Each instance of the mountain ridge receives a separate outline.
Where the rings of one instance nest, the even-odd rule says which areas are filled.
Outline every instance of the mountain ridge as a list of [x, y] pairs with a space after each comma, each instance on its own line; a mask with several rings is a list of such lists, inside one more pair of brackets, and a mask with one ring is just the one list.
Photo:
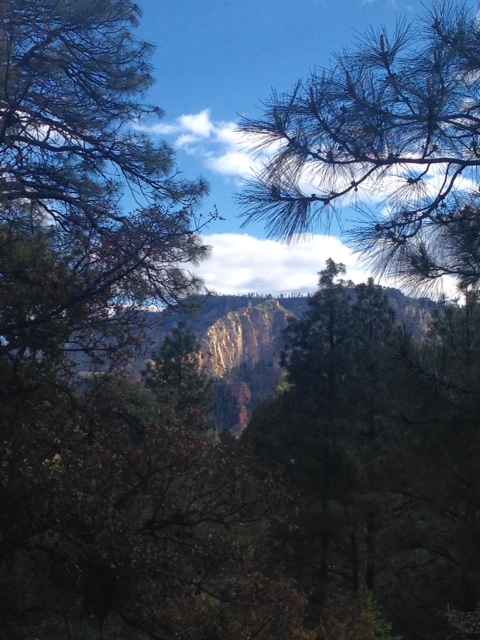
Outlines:
[[[171, 310], [150, 318], [152, 326], [149, 336], [153, 352], [159, 350], [165, 337], [173, 327], [181, 321], [185, 322], [188, 329], [195, 333], [200, 343], [204, 369], [214, 379], [217, 399], [216, 422], [218, 430], [227, 429], [237, 433], [245, 427], [255, 407], [273, 392], [280, 379], [281, 371], [279, 360], [282, 344], [282, 334], [289, 317], [301, 317], [308, 308], [308, 297], [294, 296], [229, 296], [211, 295], [200, 302], [193, 315]], [[422, 339], [426, 334], [436, 303], [428, 298], [412, 298], [393, 288], [383, 288], [399, 324], [403, 324], [415, 338]], [[196, 298], [188, 302], [195, 307]]]

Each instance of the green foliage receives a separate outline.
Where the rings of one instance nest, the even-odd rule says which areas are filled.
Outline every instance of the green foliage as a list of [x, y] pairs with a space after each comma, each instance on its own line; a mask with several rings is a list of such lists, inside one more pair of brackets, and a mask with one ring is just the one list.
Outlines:
[[[478, 556], [475, 542], [478, 530], [477, 515], [479, 507], [478, 424], [478, 351], [479, 309], [477, 296], [468, 294], [464, 305], [446, 305], [435, 317], [428, 341], [423, 345], [404, 343], [402, 355], [404, 370], [402, 386], [402, 419], [396, 431], [396, 454], [387, 461], [384, 478], [397, 511], [401, 516], [401, 525], [390, 531], [388, 543], [391, 553], [389, 596], [389, 609], [394, 611], [399, 599], [410, 613], [402, 623], [406, 633], [412, 635], [425, 625], [424, 612], [427, 608], [433, 612], [428, 623], [429, 633], [442, 638], [447, 634], [444, 612], [450, 607], [463, 612], [475, 610], [480, 594]], [[393, 615], [397, 619], [401, 616], [397, 610]]]
[[285, 349], [283, 360], [286, 371], [286, 382], [274, 397], [257, 410], [245, 434], [245, 440], [251, 443], [262, 465], [282, 465], [286, 482], [298, 495], [299, 512], [296, 529], [293, 535], [295, 551], [292, 573], [309, 594], [311, 603], [317, 607], [336, 586], [357, 590], [363, 585], [373, 588], [379, 565], [374, 549], [377, 533], [384, 525], [378, 509], [379, 494], [372, 485], [378, 459], [386, 447], [385, 430], [391, 422], [395, 404], [392, 380], [386, 376], [392, 372], [392, 345], [396, 332], [393, 315], [381, 290], [371, 282], [355, 287], [340, 278], [346, 271], [330, 259], [320, 275], [318, 291], [309, 299], [308, 310], [302, 319], [292, 321], [285, 332]]
[[477, 546], [480, 478], [478, 460], [479, 301], [475, 291], [466, 291], [464, 303], [446, 305], [435, 314], [427, 340], [418, 344], [396, 328], [382, 292], [370, 282], [349, 292], [329, 263], [305, 317], [287, 329], [285, 356], [286, 380], [277, 394], [257, 411], [243, 439], [251, 445], [262, 467], [281, 467], [285, 483], [295, 493], [299, 512], [290, 529], [279, 531], [278, 539], [294, 552], [288, 569], [309, 596], [309, 622], [313, 629], [327, 618], [321, 637], [348, 637], [371, 633], [338, 613], [328, 619], [329, 596], [349, 599], [365, 585], [382, 604], [386, 616], [406, 638], [444, 638], [450, 633], [444, 613], [449, 606], [458, 613], [459, 625], [478, 604], [480, 592]]
[[[305, 600], [279, 568], [275, 576], [266, 537], [272, 515], [281, 520], [285, 495], [270, 478], [255, 479], [237, 448], [219, 442], [207, 429], [210, 418], [210, 382], [199, 369], [198, 346], [182, 325], [175, 330], [152, 365], [145, 385], [127, 380], [126, 365], [139, 345], [140, 325], [149, 304], [168, 306], [199, 290], [201, 282], [184, 268], [208, 255], [201, 241], [194, 212], [207, 188], [203, 181], [183, 181], [174, 166], [172, 150], [164, 143], [155, 144], [131, 123], [160, 114], [158, 109], [142, 104], [141, 98], [152, 82], [149, 63], [152, 47], [133, 36], [140, 9], [129, 0], [7, 0], [0, 7], [0, 442], [0, 625], [3, 637], [19, 640], [29, 637], [41, 640], [112, 640], [250, 638], [307, 639], [302, 623]], [[79, 362], [92, 365], [79, 376]]]
[[338, 595], [329, 599], [317, 631], [318, 635], [325, 640], [401, 640], [400, 636], [393, 635], [392, 626], [383, 619], [380, 609], [372, 595], [363, 590], [354, 595]]
[[144, 381], [148, 389], [152, 391], [158, 406], [158, 410], [163, 420], [167, 419], [171, 422], [186, 425], [194, 431], [203, 431], [213, 428], [212, 422], [213, 402], [213, 383], [209, 375], [203, 370], [200, 346], [195, 335], [187, 329], [185, 322], [180, 322], [165, 339], [159, 353], [147, 363], [147, 369], [144, 374]]
[[37, 406], [37, 421], [32, 431], [31, 407], [18, 408], [15, 427], [2, 454], [2, 522], [0, 541], [0, 582], [4, 607], [1, 627], [7, 638], [22, 638], [33, 633], [42, 638], [90, 637], [115, 638], [119, 634], [131, 638], [192, 638], [259, 635], [269, 639], [278, 620], [286, 625], [278, 637], [287, 637], [301, 621], [302, 597], [280, 576], [269, 578], [261, 571], [268, 558], [261, 537], [254, 535], [256, 523], [267, 520], [271, 501], [277, 505], [284, 499], [270, 480], [258, 483], [251, 477], [239, 452], [178, 425], [161, 424], [154, 414], [146, 421], [142, 390], [122, 380], [104, 377], [75, 399], [76, 409], [71, 408], [71, 398], [58, 396]]

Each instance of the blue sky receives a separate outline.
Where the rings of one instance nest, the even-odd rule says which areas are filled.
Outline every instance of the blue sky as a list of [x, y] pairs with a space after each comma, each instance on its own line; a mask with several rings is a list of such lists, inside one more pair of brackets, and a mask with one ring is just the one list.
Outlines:
[[166, 139], [177, 151], [177, 165], [187, 177], [203, 176], [210, 183], [211, 192], [202, 207], [205, 214], [215, 206], [225, 220], [213, 223], [205, 234], [205, 241], [212, 246], [212, 258], [198, 269], [209, 288], [221, 293], [279, 293], [314, 291], [317, 281], [317, 274], [329, 257], [347, 264], [349, 277], [359, 282], [366, 278], [366, 267], [359, 265], [344, 243], [337, 228], [332, 228], [329, 236], [317, 234], [308, 241], [286, 246], [267, 238], [260, 224], [241, 228], [240, 211], [232, 195], [241, 189], [241, 177], [247, 173], [255, 162], [245, 151], [245, 142], [235, 129], [240, 116], [258, 117], [262, 100], [269, 99], [273, 88], [278, 92], [287, 91], [316, 66], [327, 66], [334, 53], [349, 45], [372, 25], [393, 30], [398, 19], [405, 16], [409, 21], [423, 13], [421, 0], [381, 0], [138, 0], [143, 14], [137, 35], [157, 46], [152, 60], [155, 83], [147, 99], [164, 110], [165, 118], [152, 128], [152, 135]]

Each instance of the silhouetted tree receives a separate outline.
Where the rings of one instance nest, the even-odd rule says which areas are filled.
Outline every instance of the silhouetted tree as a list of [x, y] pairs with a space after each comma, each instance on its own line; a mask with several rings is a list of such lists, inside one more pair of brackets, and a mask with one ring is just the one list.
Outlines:
[[144, 377], [145, 384], [153, 392], [161, 414], [164, 420], [168, 417], [169, 421], [178, 422], [198, 432], [213, 428], [213, 381], [203, 367], [200, 345], [194, 333], [188, 330], [185, 322], [180, 322], [164, 340], [161, 350], [149, 361]]
[[[287, 94], [273, 94], [261, 119], [243, 121], [242, 128], [253, 140], [253, 151], [270, 151], [272, 156], [239, 199], [244, 206], [246, 220], [264, 220], [270, 234], [289, 239], [310, 229], [319, 221], [326, 224], [344, 201], [367, 211], [365, 222], [353, 234], [359, 247], [379, 269], [415, 285], [448, 274], [460, 282], [477, 283], [480, 277], [478, 220], [479, 116], [479, 25], [475, 10], [464, 3], [438, 2], [426, 11], [424, 18], [412, 26], [402, 19], [392, 35], [382, 28], [373, 28], [352, 47], [337, 55], [329, 67], [317, 69]], [[367, 204], [371, 196], [379, 201], [378, 206]]]
[[320, 275], [318, 291], [309, 299], [306, 316], [291, 322], [285, 333], [285, 349], [283, 360], [286, 376], [276, 395], [257, 410], [243, 438], [251, 443], [261, 464], [282, 465], [287, 485], [298, 494], [299, 515], [292, 572], [309, 594], [310, 601], [316, 605], [323, 605], [327, 596], [338, 587], [358, 591], [363, 585], [373, 591], [376, 574], [382, 563], [376, 548], [377, 533], [384, 527], [385, 512], [380, 506], [376, 459], [386, 453], [385, 435], [391, 429], [394, 398], [391, 360], [393, 339], [395, 335], [394, 317], [381, 290], [371, 282], [356, 287], [340, 278], [346, 272], [343, 266], [329, 260]]
[[195, 290], [200, 281], [183, 267], [201, 259], [207, 252], [196, 232], [195, 208], [208, 187], [201, 181], [181, 181], [175, 168], [172, 150], [163, 142], [156, 144], [132, 124], [139, 119], [158, 116], [162, 112], [139, 101], [153, 81], [148, 63], [153, 47], [135, 38], [133, 31], [140, 14], [138, 7], [127, 0], [61, 2], [57, 0], [5, 0], [0, 13], [0, 155], [2, 162], [0, 185], [0, 245], [2, 253], [0, 295], [0, 351], [12, 360], [47, 351], [52, 339], [72, 351], [98, 354], [129, 341], [128, 328], [137, 312], [149, 304], [168, 304]]

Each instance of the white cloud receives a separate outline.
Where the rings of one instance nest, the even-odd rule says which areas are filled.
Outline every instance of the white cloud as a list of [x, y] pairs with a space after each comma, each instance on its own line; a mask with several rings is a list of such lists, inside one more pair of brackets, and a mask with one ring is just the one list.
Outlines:
[[183, 134], [176, 138], [175, 144], [177, 148], [181, 148], [188, 152], [188, 153], [195, 154], [196, 147], [199, 142], [199, 137], [193, 134]]
[[148, 130], [150, 133], [162, 135], [175, 135], [188, 132], [200, 138], [208, 138], [211, 134], [214, 126], [210, 119], [210, 113], [208, 108], [196, 114], [181, 115], [174, 123], [160, 123], [151, 127], [147, 127], [137, 124], [138, 128], [144, 130]]
[[301, 293], [313, 292], [317, 289], [318, 272], [325, 267], [325, 261], [330, 258], [347, 266], [347, 277], [357, 283], [365, 281], [369, 275], [359, 263], [358, 256], [352, 253], [339, 239], [332, 236], [316, 235], [296, 244], [287, 245], [273, 240], [261, 240], [246, 234], [213, 234], [204, 237], [204, 241], [212, 247], [212, 257], [195, 270], [203, 277], [208, 288], [218, 293], [229, 294], [239, 294], [253, 292], [262, 294]]
[[182, 129], [180, 124], [177, 120], [177, 123], [161, 123], [153, 126], [147, 127], [139, 123], [135, 123], [135, 128], [139, 130], [146, 131], [153, 134], [164, 135], [174, 135], [179, 133]]
[[174, 146], [200, 158], [206, 167], [215, 172], [225, 176], [232, 176], [240, 178], [252, 175], [253, 172], [261, 168], [261, 158], [252, 158], [247, 151], [247, 141], [244, 135], [238, 131], [238, 126], [237, 122], [212, 121], [209, 108], [195, 114], [183, 114], [172, 123], [162, 123], [149, 127], [136, 124], [141, 129], [155, 135], [170, 136], [174, 137]]
[[[360, 255], [353, 252], [337, 237], [317, 234], [295, 244], [285, 244], [272, 240], [259, 239], [246, 234], [225, 233], [205, 235], [202, 240], [212, 248], [211, 258], [193, 269], [202, 277], [208, 289], [219, 294], [237, 295], [250, 293], [278, 295], [283, 294], [306, 294], [316, 291], [318, 282], [318, 273], [325, 268], [326, 260], [330, 258], [346, 267], [346, 279], [351, 280], [356, 284], [366, 282], [371, 275], [367, 265], [361, 261]], [[442, 278], [433, 286], [423, 292], [418, 289], [417, 294], [437, 298], [443, 293], [453, 299], [458, 293], [454, 282], [447, 278]], [[393, 278], [375, 278], [377, 284], [402, 289], [401, 284]], [[411, 295], [412, 290], [404, 290], [404, 294]]]
[[255, 164], [249, 156], [242, 152], [231, 150], [222, 155], [217, 157], [212, 154], [206, 157], [205, 161], [207, 166], [212, 170], [223, 175], [238, 176], [243, 176], [250, 175]]
[[[136, 125], [154, 135], [170, 136], [174, 138], [173, 143], [176, 148], [199, 158], [205, 167], [215, 173], [240, 179], [248, 177], [260, 172], [271, 155], [282, 146], [281, 141], [273, 144], [261, 153], [252, 155], [250, 150], [255, 148], [258, 140], [239, 131], [237, 122], [212, 120], [210, 109], [205, 109], [195, 114], [183, 114], [172, 123], [161, 123], [151, 127]], [[360, 201], [374, 205], [380, 203], [387, 197], [402, 192], [406, 185], [403, 167], [399, 167], [395, 176], [395, 167], [390, 175], [383, 175], [379, 182], [372, 178], [359, 185], [359, 193], [351, 192], [351, 200], [355, 202]], [[351, 172], [341, 178], [335, 173], [329, 181], [326, 175], [322, 174], [322, 185], [319, 184], [319, 175], [315, 162], [306, 165], [299, 181], [299, 186], [304, 193], [321, 193], [342, 191], [350, 186], [352, 181], [359, 181], [362, 174], [359, 168], [352, 167]], [[442, 167], [432, 169], [422, 182], [423, 188], [430, 193], [440, 185]]]
[[189, 115], [182, 115], [179, 119], [182, 128], [195, 134], [201, 137], [207, 138], [211, 135], [215, 128], [215, 126], [210, 119], [210, 111], [207, 109], [197, 114]]
[[245, 135], [238, 130], [238, 124], [234, 122], [224, 123], [216, 129], [216, 137], [218, 141], [224, 143], [229, 146], [241, 149], [245, 147]]

